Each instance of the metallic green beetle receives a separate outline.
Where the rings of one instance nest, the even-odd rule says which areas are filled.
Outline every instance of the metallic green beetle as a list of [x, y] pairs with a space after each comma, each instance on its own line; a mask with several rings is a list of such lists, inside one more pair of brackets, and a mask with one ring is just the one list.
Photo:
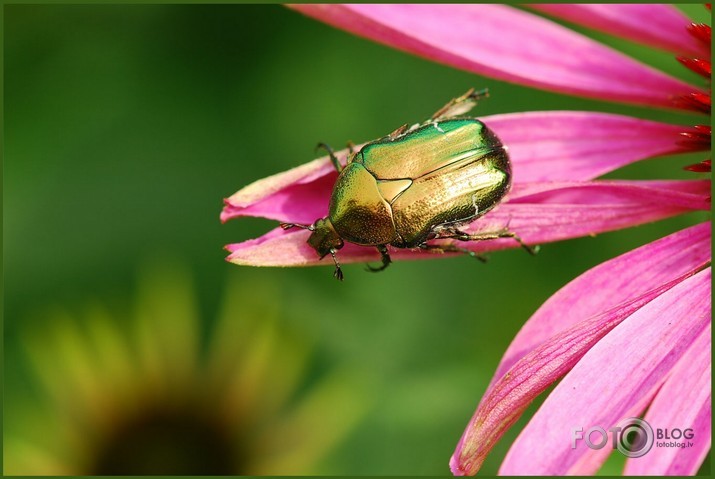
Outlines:
[[313, 231], [307, 242], [322, 258], [331, 253], [336, 267], [334, 276], [341, 281], [343, 276], [336, 254], [346, 241], [360, 245], [377, 247], [383, 263], [379, 268], [367, 267], [371, 271], [383, 271], [391, 262], [387, 245], [399, 248], [420, 248], [439, 252], [458, 251], [483, 259], [475, 253], [452, 244], [428, 245], [428, 240], [449, 238], [464, 241], [474, 241], [509, 237], [514, 239], [533, 255], [535, 249], [528, 246], [514, 233], [506, 229], [495, 232], [472, 235], [458, 230], [459, 226], [472, 222], [496, 206], [508, 192], [511, 184], [511, 166], [505, 146], [485, 124], [475, 118], [457, 117], [473, 109], [478, 99], [487, 95], [487, 90], [477, 92], [471, 89], [463, 95], [450, 101], [425, 122], [411, 127], [404, 125], [386, 137], [366, 144], [356, 154], [351, 147], [346, 167], [342, 167], [332, 150], [324, 144], [339, 175], [332, 192], [328, 216], [317, 220], [313, 225], [282, 223], [284, 229], [299, 227]]

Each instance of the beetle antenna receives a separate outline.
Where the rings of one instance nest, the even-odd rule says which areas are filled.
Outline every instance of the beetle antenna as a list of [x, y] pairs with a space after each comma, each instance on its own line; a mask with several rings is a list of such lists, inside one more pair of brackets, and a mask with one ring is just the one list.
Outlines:
[[334, 249], [330, 249], [330, 253], [333, 259], [336, 268], [334, 272], [334, 276], [337, 280], [342, 281], [343, 281], [344, 277]]
[[308, 225], [292, 223], [280, 223], [280, 227], [285, 230], [292, 229], [290, 228], [296, 227], [307, 230], [314, 231], [315, 227], [312, 225]]

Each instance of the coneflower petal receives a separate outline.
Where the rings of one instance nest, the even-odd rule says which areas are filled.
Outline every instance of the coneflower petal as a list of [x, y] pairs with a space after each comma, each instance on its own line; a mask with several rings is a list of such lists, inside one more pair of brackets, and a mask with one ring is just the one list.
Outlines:
[[588, 27], [653, 47], [661, 48], [678, 54], [701, 55], [710, 55], [704, 44], [696, 40], [687, 30], [692, 23], [690, 19], [674, 6], [665, 4], [530, 4], [529, 8]]
[[597, 425], [607, 430], [627, 418], [641, 414], [653, 398], [680, 358], [686, 353], [710, 322], [710, 290], [711, 272], [708, 268], [683, 281], [644, 306], [616, 327], [594, 346], [586, 354], [555, 388], [513, 444], [501, 466], [500, 474], [510, 475], [529, 474], [533, 475], [594, 474], [610, 452], [610, 448], [590, 449], [583, 440], [574, 442], [576, 447], [572, 448], [575, 428], [589, 429]]
[[709, 144], [682, 143], [683, 126], [667, 124], [607, 113], [567, 111], [513, 113], [489, 116], [482, 119], [508, 147], [513, 164], [514, 182], [589, 180], [639, 160], [662, 155], [685, 152], [699, 147], [709, 150]]
[[711, 225], [709, 221], [677, 232], [597, 266], [578, 277], [565, 286], [545, 302], [520, 330], [505, 353], [494, 375], [492, 383], [496, 382], [523, 356], [554, 335], [572, 326], [579, 320], [595, 315], [656, 287], [709, 261], [711, 257]]
[[591, 347], [626, 318], [663, 293], [685, 279], [688, 273], [684, 275], [600, 314], [584, 320], [564, 331], [554, 336], [521, 359], [497, 382], [483, 398], [475, 414], [464, 432], [450, 463], [452, 471], [457, 475], [472, 474], [476, 473], [486, 456], [508, 428], [514, 424], [532, 401], [554, 382], [569, 371]]
[[296, 10], [347, 31], [429, 59], [475, 73], [529, 86], [605, 100], [672, 108], [685, 107], [673, 103], [672, 98], [691, 93], [699, 89], [634, 60], [627, 56], [544, 18], [506, 6], [482, 4], [478, 5], [456, 4], [447, 5], [403, 4], [315, 5], [302, 4], [291, 6]]
[[689, 447], [675, 447], [659, 448], [656, 453], [649, 453], [642, 457], [626, 460], [625, 475], [642, 475], [657, 476], [672, 475], [683, 476], [696, 474], [710, 448], [711, 440], [711, 327], [709, 323], [706, 328], [679, 361], [651, 404], [644, 418], [652, 427], [669, 431], [669, 438], [661, 438], [659, 442], [668, 442], [689, 443]]

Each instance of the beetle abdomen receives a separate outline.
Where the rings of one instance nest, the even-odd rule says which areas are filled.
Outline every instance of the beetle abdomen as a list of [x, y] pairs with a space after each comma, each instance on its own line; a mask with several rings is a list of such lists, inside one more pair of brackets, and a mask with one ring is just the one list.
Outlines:
[[481, 216], [494, 207], [509, 189], [510, 175], [507, 154], [502, 148], [485, 153], [476, 153], [449, 166], [414, 180], [413, 185], [393, 203], [393, 215], [396, 229], [402, 240], [399, 247], [414, 247], [426, 241], [431, 231], [437, 226], [447, 224], [462, 224], [470, 222]]
[[390, 244], [395, 240], [396, 235], [392, 209], [379, 190], [377, 180], [364, 166], [358, 163], [350, 163], [341, 173], [334, 187], [330, 204], [329, 217], [336, 231], [343, 239], [359, 245], [373, 245]]
[[428, 123], [395, 139], [384, 139], [366, 146], [355, 158], [380, 180], [409, 178], [412, 184], [389, 201], [392, 207], [393, 219], [398, 237], [392, 244], [399, 247], [414, 247], [424, 242], [435, 227], [446, 224], [463, 224], [474, 220], [494, 207], [509, 190], [511, 177], [511, 171], [507, 153], [498, 138], [480, 120], [465, 118]]

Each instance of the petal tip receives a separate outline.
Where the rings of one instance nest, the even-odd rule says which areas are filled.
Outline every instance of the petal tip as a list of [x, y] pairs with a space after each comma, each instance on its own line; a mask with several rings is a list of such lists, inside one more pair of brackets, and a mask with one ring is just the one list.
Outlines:
[[228, 221], [236, 216], [235, 212], [231, 210], [235, 209], [235, 205], [231, 204], [230, 198], [224, 198], [223, 201], [224, 206], [220, 214], [220, 220], [223, 225]]
[[457, 457], [457, 453], [455, 453], [451, 458], [449, 464], [450, 469], [452, 474], [455, 476], [462, 476], [466, 475], [466, 474], [461, 465]]

